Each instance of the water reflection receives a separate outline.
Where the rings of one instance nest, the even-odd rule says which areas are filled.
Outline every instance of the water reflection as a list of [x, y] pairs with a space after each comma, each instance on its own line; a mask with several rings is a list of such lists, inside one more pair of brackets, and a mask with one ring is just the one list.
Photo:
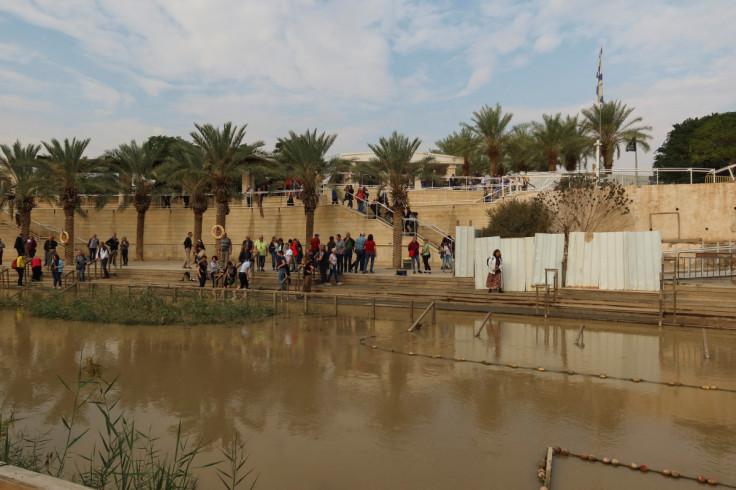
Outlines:
[[[479, 315], [438, 313], [436, 325], [426, 321], [421, 330], [407, 334], [408, 319], [374, 320], [350, 316], [337, 318], [299, 315], [295, 312], [264, 321], [234, 326], [136, 327], [43, 321], [0, 311], [0, 393], [3, 405], [29, 415], [28, 422], [56, 425], [71, 403], [56, 375], [68, 380], [75, 378], [80, 355], [96, 355], [106, 368], [106, 379], [121, 373], [118, 383], [124, 408], [135, 414], [139, 426], [149, 426], [159, 434], [174, 434], [179, 419], [186, 434], [226, 444], [237, 430], [250, 439], [249, 448], [263, 488], [534, 488], [536, 462], [548, 444], [560, 444], [575, 450], [645, 462], [652, 467], [673, 467], [684, 473], [705, 473], [725, 481], [734, 481], [736, 418], [733, 408], [736, 395], [517, 370], [405, 356], [360, 347], [359, 338], [375, 334], [374, 343], [397, 350], [596, 373], [619, 376], [735, 387], [736, 337], [728, 332], [709, 332], [711, 360], [703, 360], [701, 331], [590, 323], [585, 329], [585, 348], [572, 344], [581, 325], [549, 322], [521, 323], [515, 318], [494, 318], [477, 339], [473, 334], [480, 326]], [[563, 464], [556, 483], [563, 488], [603, 473], [594, 465]], [[649, 478], [638, 487], [667, 488], [672, 483]], [[214, 485], [214, 474], [203, 471], [203, 488]], [[614, 488], [628, 477], [595, 488]]]

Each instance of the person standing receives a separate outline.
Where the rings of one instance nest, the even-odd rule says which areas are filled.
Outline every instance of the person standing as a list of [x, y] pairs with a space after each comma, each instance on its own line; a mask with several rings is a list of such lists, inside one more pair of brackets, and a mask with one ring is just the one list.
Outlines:
[[230, 260], [230, 256], [232, 252], [232, 241], [228, 236], [226, 232], [223, 232], [222, 238], [220, 240], [220, 260], [221, 264], [226, 264]]
[[3, 262], [2, 262], [5, 245], [2, 240], [1, 238], [0, 240], [0, 264], [1, 266]]
[[496, 289], [499, 293], [503, 293], [502, 284], [502, 259], [500, 250], [496, 249], [493, 253], [493, 255], [487, 259], [488, 274], [486, 284], [489, 293]]
[[312, 279], [314, 272], [314, 266], [312, 261], [310, 257], [306, 256], [304, 259], [303, 274], [304, 275], [303, 282], [303, 292], [311, 292]]
[[408, 250], [409, 256], [411, 260], [412, 268], [413, 273], [416, 274], [417, 272], [422, 273], [419, 258], [419, 250], [420, 246], [417, 239], [416, 234], [412, 239], [408, 245]]
[[105, 243], [108, 248], [108, 251], [110, 259], [109, 260], [114, 267], [116, 264], [119, 247], [119, 240], [116, 235], [116, 233], [113, 233], [111, 238], [108, 239]]
[[241, 255], [243, 255], [243, 259], [238, 261], [241, 263], [247, 258], [251, 262], [251, 266], [253, 261], [254, 245], [252, 240], [251, 240], [249, 235], [246, 235], [242, 243]]
[[245, 192], [247, 204], [247, 207], [252, 207], [253, 191], [252, 187], [251, 186], [247, 186], [247, 188]]
[[101, 264], [104, 276], [106, 279], [110, 277], [107, 267], [110, 256], [110, 252], [105, 242], [100, 242], [98, 246], [97, 253], [97, 260], [101, 262]]
[[60, 258], [58, 254], [54, 253], [52, 257], [51, 266], [52, 275], [53, 279], [53, 289], [62, 289], [62, 279], [61, 281], [64, 265], [65, 265], [64, 261]]
[[37, 243], [32, 235], [29, 235], [29, 237], [26, 243], [27, 251], [28, 255], [30, 258], [34, 258], [36, 253], [37, 245]]
[[85, 270], [87, 265], [89, 261], [88, 257], [86, 257], [81, 249], [79, 249], [75, 258], [75, 267], [78, 272], [80, 277], [80, 282], [85, 282]]
[[198, 270], [199, 288], [203, 288], [207, 280], [207, 256], [203, 254], [199, 259], [197, 266]]
[[349, 272], [351, 267], [353, 252], [355, 245], [355, 240], [351, 238], [350, 232], [347, 232], [344, 241], [345, 245], [342, 257], [338, 257], [338, 259], [343, 261], [343, 265], [341, 269], [342, 273]]
[[355, 240], [355, 245], [356, 259], [351, 268], [354, 268], [354, 272], [357, 273], [358, 271], [363, 272], [365, 269], [365, 247], [366, 239], [363, 232], [361, 232], [359, 238]]
[[258, 240], [254, 244], [255, 249], [256, 249], [258, 254], [257, 259], [258, 259], [257, 266], [257, 270], [264, 272], [265, 266], [265, 262], [266, 256], [268, 249], [268, 243], [264, 241], [263, 236], [264, 235], [260, 235]]
[[343, 260], [345, 249], [345, 241], [340, 234], [336, 234], [336, 243], [335, 250], [337, 259], [337, 263], [336, 268], [338, 275], [344, 273], [344, 260]]
[[327, 253], [325, 245], [321, 245], [320, 249], [316, 254], [314, 259], [319, 268], [320, 274], [320, 286], [323, 287], [327, 284], [327, 272], [329, 265], [329, 256]]
[[424, 272], [430, 274], [431, 274], [431, 268], [429, 262], [431, 256], [430, 245], [427, 238], [424, 238], [424, 242], [421, 248], [421, 254], [424, 265]]
[[198, 262], [200, 258], [204, 255], [205, 255], [205, 246], [200, 237], [195, 245], [194, 250], [195, 256], [195, 260]]
[[192, 238], [194, 234], [190, 231], [185, 239], [183, 243], [184, 249], [184, 258], [183, 269], [191, 269], [193, 268], [189, 265], [193, 243]]
[[93, 235], [88, 242], [89, 257], [93, 260], [95, 260], [97, 256], [97, 251], [99, 244], [99, 239], [98, 239], [96, 234], [93, 234]]
[[120, 248], [122, 260], [122, 265], [127, 267], [128, 263], [128, 253], [130, 244], [126, 236], [123, 236], [123, 237], [120, 243]]
[[44, 266], [50, 266], [53, 259], [53, 255], [56, 253], [56, 249], [58, 244], [54, 238], [54, 236], [50, 236], [45, 242], [43, 247], [44, 249]]
[[442, 243], [440, 247], [442, 252], [442, 264], [441, 268], [444, 273], [446, 268], [449, 272], [453, 270], [452, 254], [452, 250], [449, 241], [445, 238]]
[[23, 280], [27, 258], [27, 255], [21, 253], [15, 260], [16, 269], [18, 276], [18, 284], [17, 282], [18, 287], [23, 287]]
[[328, 259], [329, 263], [329, 271], [327, 281], [329, 285], [331, 277], [334, 277], [336, 285], [339, 286], [343, 284], [339, 280], [337, 269], [338, 259], [336, 249], [333, 249], [330, 254]]
[[25, 241], [22, 234], [19, 234], [16, 239], [14, 244], [14, 248], [17, 252], [17, 256], [24, 256], [26, 251]]
[[315, 233], [313, 238], [311, 239], [310, 244], [310, 253], [313, 257], [317, 251], [318, 252], [320, 249], [321, 242], [318, 233]]
[[288, 265], [284, 256], [284, 251], [281, 249], [276, 252], [276, 263], [277, 277], [280, 290], [287, 290], [286, 275]]
[[370, 262], [370, 273], [374, 273], [374, 261], [376, 257], [377, 253], [376, 244], [372, 234], [369, 234], [365, 243], [365, 265], [364, 263], [363, 273], [366, 273], [368, 268], [368, 262]]

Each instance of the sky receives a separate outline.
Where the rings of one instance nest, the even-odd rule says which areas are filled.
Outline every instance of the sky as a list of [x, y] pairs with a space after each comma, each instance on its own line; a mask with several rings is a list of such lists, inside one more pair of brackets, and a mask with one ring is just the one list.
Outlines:
[[[687, 118], [736, 110], [736, 39], [733, 35], [736, 15], [734, 0], [614, 0], [606, 2], [586, 0], [271, 0], [0, 0], [0, 143], [37, 143], [55, 138], [92, 138], [86, 155], [95, 156], [122, 143], [158, 135], [187, 137], [197, 123], [247, 125], [246, 142], [262, 140], [270, 150], [278, 138], [312, 129], [338, 134], [330, 154], [369, 151], [368, 145], [395, 131], [423, 140], [420, 150], [428, 151], [484, 106], [498, 104], [513, 115], [512, 124], [540, 120], [543, 114], [574, 114], [594, 104], [599, 50], [603, 46], [604, 99], [620, 99], [652, 128], [651, 152], [639, 155], [639, 168], [651, 167], [653, 155], [675, 123]], [[634, 154], [623, 152], [613, 168], [634, 168]]]

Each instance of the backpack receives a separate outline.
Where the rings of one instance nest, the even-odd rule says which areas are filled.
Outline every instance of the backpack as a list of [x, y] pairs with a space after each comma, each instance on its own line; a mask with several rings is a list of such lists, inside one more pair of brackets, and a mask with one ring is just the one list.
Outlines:
[[14, 259], [11, 264], [11, 268], [14, 269], [18, 268], [17, 267], [17, 259]]

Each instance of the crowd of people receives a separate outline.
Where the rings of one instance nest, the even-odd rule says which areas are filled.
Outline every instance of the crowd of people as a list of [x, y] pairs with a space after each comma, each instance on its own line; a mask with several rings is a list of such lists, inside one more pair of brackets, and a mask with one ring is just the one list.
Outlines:
[[[298, 238], [284, 239], [273, 236], [267, 241], [261, 234], [256, 241], [247, 235], [238, 248], [227, 234], [223, 231], [214, 254], [208, 258], [205, 245], [200, 238], [194, 244], [193, 233], [189, 232], [183, 243], [184, 253], [182, 268], [190, 270], [196, 267], [196, 279], [186, 270], [184, 277], [199, 282], [199, 287], [204, 287], [209, 282], [215, 287], [247, 289], [251, 286], [255, 272], [265, 272], [270, 261], [272, 272], [277, 272], [277, 288], [286, 290], [291, 281], [292, 273], [301, 274], [303, 292], [310, 292], [313, 283], [319, 282], [319, 287], [343, 285], [341, 279], [346, 273], [374, 274], [377, 246], [372, 234], [360, 233], [356, 239], [349, 233], [330, 236], [326, 241], [316, 232], [308, 244], [302, 244]], [[409, 257], [417, 257], [415, 273], [431, 272], [430, 260], [432, 248], [426, 239], [420, 248], [416, 236], [409, 246]], [[448, 236], [438, 248], [442, 261], [441, 271], [452, 271], [453, 242]], [[425, 271], [419, 270], [419, 255], [422, 255]]]
[[[11, 262], [11, 268], [17, 272], [18, 278], [18, 287], [23, 287], [26, 268], [31, 267], [31, 282], [42, 282], [44, 268], [51, 273], [53, 280], [53, 289], [61, 289], [62, 282], [61, 278], [65, 264], [56, 251], [60, 244], [52, 234], [43, 244], [43, 260], [37, 255], [38, 243], [32, 234], [26, 238], [20, 232], [13, 246], [17, 257]], [[128, 266], [128, 252], [130, 244], [126, 236], [119, 240], [114, 232], [107, 241], [100, 241], [95, 233], [87, 243], [88, 255], [81, 249], [77, 250], [74, 263], [80, 281], [86, 281], [85, 269], [94, 261], [100, 262], [104, 278], [110, 278], [108, 264], [112, 259], [112, 265], [116, 265], [119, 252], [123, 266]], [[3, 265], [4, 244], [0, 238], [0, 265]]]

